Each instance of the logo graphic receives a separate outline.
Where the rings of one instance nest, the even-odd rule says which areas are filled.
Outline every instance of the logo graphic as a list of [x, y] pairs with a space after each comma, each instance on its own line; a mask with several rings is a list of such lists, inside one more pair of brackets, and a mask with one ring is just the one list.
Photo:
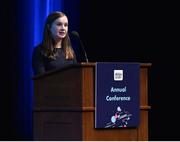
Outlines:
[[123, 79], [123, 70], [114, 70], [114, 80], [117, 81], [122, 81]]
[[117, 110], [113, 116], [111, 116], [111, 121], [107, 123], [106, 124], [105, 128], [114, 128], [123, 127], [127, 127], [128, 125], [128, 121], [129, 121], [131, 116], [133, 115], [131, 114], [127, 111], [122, 111], [120, 107], [118, 105]]

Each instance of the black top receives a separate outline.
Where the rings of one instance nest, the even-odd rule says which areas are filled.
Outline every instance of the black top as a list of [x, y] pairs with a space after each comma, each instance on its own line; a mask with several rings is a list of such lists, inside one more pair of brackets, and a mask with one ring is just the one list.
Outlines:
[[65, 54], [62, 48], [57, 48], [58, 56], [56, 59], [51, 59], [42, 55], [41, 50], [40, 52], [41, 45], [36, 46], [33, 52], [32, 60], [32, 64], [34, 75], [37, 75], [42, 74], [48, 71], [58, 68], [64, 67], [68, 65], [77, 63], [77, 62], [76, 58], [72, 59], [67, 59], [65, 58]]

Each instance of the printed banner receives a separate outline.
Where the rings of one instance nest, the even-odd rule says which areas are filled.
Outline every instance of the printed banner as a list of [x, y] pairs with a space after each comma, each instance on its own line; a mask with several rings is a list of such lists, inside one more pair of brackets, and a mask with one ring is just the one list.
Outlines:
[[95, 128], [113, 128], [132, 127], [136, 127], [139, 125], [140, 109], [139, 97], [140, 91], [139, 93], [140, 87], [140, 67], [139, 63], [126, 63], [112, 62], [114, 63], [107, 62], [109, 63], [103, 62], [98, 62], [96, 65], [96, 74], [95, 101]]

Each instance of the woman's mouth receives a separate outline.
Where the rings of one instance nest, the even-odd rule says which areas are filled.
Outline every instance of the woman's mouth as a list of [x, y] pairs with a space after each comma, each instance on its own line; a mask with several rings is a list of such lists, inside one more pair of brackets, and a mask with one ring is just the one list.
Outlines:
[[58, 33], [60, 34], [59, 35], [63, 36], [67, 33], [62, 31]]

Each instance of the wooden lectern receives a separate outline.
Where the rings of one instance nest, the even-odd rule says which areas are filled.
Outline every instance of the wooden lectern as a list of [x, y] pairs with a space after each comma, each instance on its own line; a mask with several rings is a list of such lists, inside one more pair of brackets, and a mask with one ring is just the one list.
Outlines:
[[51, 140], [59, 140], [57, 141], [66, 140], [70, 141], [79, 140], [77, 141], [86, 140], [91, 141], [97, 140], [107, 141], [105, 140], [118, 141], [123, 140], [144, 141], [148, 140], [148, 110], [151, 108], [148, 105], [148, 68], [152, 65], [149, 63], [144, 63], [140, 65], [140, 123], [139, 127], [133, 128], [106, 129], [95, 129], [95, 67], [95, 63], [80, 63], [82, 64], [73, 65], [69, 66], [47, 73], [43, 75], [34, 77], [34, 95], [33, 118], [33, 140]]

